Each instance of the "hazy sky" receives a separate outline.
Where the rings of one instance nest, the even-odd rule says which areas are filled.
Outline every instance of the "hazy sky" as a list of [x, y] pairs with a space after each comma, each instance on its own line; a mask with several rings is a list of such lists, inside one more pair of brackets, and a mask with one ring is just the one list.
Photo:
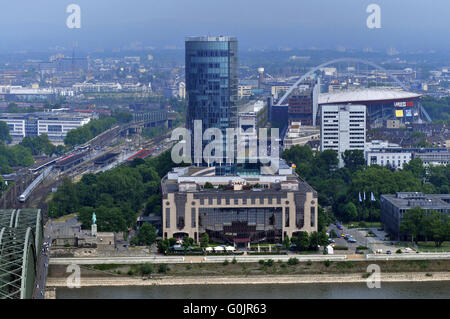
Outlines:
[[[335, 48], [339, 46], [358, 48], [371, 47], [377, 49], [395, 48], [413, 50], [450, 50], [449, 36], [450, 24], [450, 0], [240, 0], [37, 0], [0, 0], [0, 50], [43, 50], [57, 45], [71, 47], [75, 40], [80, 48], [90, 50], [98, 48], [117, 48], [139, 40], [146, 46], [162, 47], [167, 46], [183, 47], [185, 37], [192, 35], [237, 35], [241, 49], [282, 47], [305, 48], [312, 46], [324, 48]], [[66, 25], [66, 7], [73, 2], [81, 7], [81, 29], [68, 29]], [[366, 25], [367, 16], [366, 9], [371, 2], [381, 6], [381, 29], [369, 29]]]

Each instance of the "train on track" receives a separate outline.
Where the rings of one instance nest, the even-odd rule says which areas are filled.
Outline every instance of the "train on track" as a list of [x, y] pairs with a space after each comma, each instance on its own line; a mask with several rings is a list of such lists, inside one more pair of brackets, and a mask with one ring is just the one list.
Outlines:
[[23, 203], [24, 202], [25, 202], [36, 187], [48, 176], [53, 168], [53, 166], [50, 166], [46, 168], [45, 169], [26, 189], [19, 197], [19, 201]]

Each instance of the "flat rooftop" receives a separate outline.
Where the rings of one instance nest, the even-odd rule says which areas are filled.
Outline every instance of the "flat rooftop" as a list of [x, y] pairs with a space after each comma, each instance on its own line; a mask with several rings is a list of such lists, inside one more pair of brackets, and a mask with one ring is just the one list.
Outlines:
[[375, 89], [364, 89], [348, 90], [329, 93], [320, 94], [318, 104], [352, 103], [372, 101], [388, 101], [395, 100], [416, 99], [420, 98], [423, 95], [405, 91], [400, 89], [379, 88]]
[[400, 193], [381, 195], [399, 209], [408, 209], [419, 206], [425, 209], [450, 209], [450, 194], [424, 194], [421, 192], [398, 192]]

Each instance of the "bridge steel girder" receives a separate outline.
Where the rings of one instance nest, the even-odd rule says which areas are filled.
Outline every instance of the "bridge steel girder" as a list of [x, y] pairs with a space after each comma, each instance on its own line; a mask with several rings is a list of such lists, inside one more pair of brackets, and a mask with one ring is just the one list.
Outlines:
[[33, 231], [35, 239], [35, 243], [34, 245], [36, 250], [35, 252], [36, 256], [39, 256], [39, 250], [42, 245], [43, 237], [43, 223], [42, 214], [40, 209], [36, 210], [37, 209], [21, 209], [16, 211], [15, 215], [15, 219], [12, 227], [19, 228], [24, 228], [31, 227]]
[[34, 286], [36, 275], [36, 265], [37, 257], [35, 253], [35, 241], [33, 231], [31, 227], [23, 228], [3, 227], [0, 231], [0, 299], [32, 299]]
[[36, 267], [39, 256], [39, 250], [42, 245], [43, 237], [43, 217], [40, 209], [22, 209], [18, 210], [5, 210], [0, 212], [0, 299], [32, 299], [36, 276]]

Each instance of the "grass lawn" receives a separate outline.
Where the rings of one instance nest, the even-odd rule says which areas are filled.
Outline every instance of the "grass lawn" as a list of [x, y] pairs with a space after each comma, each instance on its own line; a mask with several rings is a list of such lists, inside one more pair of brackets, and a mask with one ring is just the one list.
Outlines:
[[59, 217], [59, 218], [53, 220], [53, 222], [58, 223], [66, 222], [68, 220], [72, 218], [77, 216], [77, 213], [72, 213], [74, 214], [71, 214]]
[[430, 241], [428, 242], [418, 242], [418, 245], [419, 251], [424, 252], [445, 252], [450, 251], [450, 241], [443, 242], [441, 246], [442, 247], [436, 247], [435, 243]]
[[366, 222], [358, 221], [355, 221], [351, 222], [343, 224], [344, 227], [349, 228], [381, 228], [382, 225], [381, 222]]

